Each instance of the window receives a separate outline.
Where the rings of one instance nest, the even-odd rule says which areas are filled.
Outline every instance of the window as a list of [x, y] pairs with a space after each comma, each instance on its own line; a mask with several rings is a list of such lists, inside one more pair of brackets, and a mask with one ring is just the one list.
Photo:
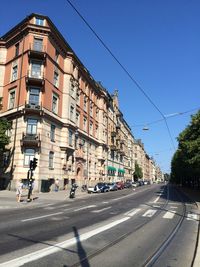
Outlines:
[[40, 89], [32, 87], [31, 87], [29, 91], [29, 104], [35, 106], [35, 105], [39, 105], [39, 99]]
[[78, 112], [76, 112], [76, 126], [79, 127], [80, 125], [80, 113]]
[[83, 124], [83, 130], [86, 131], [87, 131], [87, 119], [88, 118], [84, 117]]
[[25, 149], [24, 154], [24, 166], [29, 167], [30, 163], [30, 160], [33, 160], [35, 154], [35, 150], [33, 149]]
[[58, 113], [58, 98], [54, 93], [52, 101], [52, 112], [56, 114]]
[[13, 109], [15, 105], [15, 90], [13, 90], [9, 92], [9, 109]]
[[94, 123], [90, 122], [90, 134], [93, 134], [93, 124]]
[[56, 63], [58, 63], [59, 57], [59, 53], [56, 49], [55, 54], [55, 59]]
[[73, 144], [73, 133], [70, 129], [69, 131], [69, 145], [72, 146]]
[[90, 116], [92, 116], [93, 110], [93, 105], [91, 101], [90, 103]]
[[80, 94], [79, 90], [77, 90], [76, 95], [76, 102], [79, 106], [80, 104]]
[[54, 168], [54, 152], [50, 151], [49, 154], [49, 168], [52, 169]]
[[73, 81], [72, 80], [70, 90], [70, 94], [74, 99], [75, 97], [75, 87]]
[[98, 120], [99, 116], [99, 111], [97, 107], [96, 109], [96, 120]]
[[50, 140], [54, 142], [55, 140], [55, 127], [56, 129], [55, 125], [52, 124], [51, 126], [50, 135]]
[[15, 56], [16, 58], [19, 54], [19, 44], [18, 42], [15, 46]]
[[97, 139], [98, 137], [98, 126], [96, 124], [96, 130], [95, 135]]
[[72, 120], [73, 122], [74, 118], [74, 106], [71, 105], [70, 108], [70, 120]]
[[54, 78], [53, 83], [57, 88], [59, 85], [59, 76], [58, 69], [55, 69], [54, 72]]
[[44, 26], [44, 19], [36, 17], [35, 20], [35, 24], [37, 25]]
[[12, 70], [12, 74], [11, 81], [13, 81], [17, 80], [18, 68], [17, 61], [15, 61], [14, 63], [13, 61]]
[[41, 78], [41, 73], [42, 63], [38, 61], [32, 61], [31, 72], [31, 77], [37, 78]]
[[37, 125], [38, 121], [35, 119], [31, 119], [30, 117], [27, 121], [27, 134], [34, 135], [38, 134], [37, 133]]
[[87, 111], [87, 98], [88, 97], [84, 96], [84, 111]]
[[33, 49], [37, 51], [42, 51], [43, 49], [43, 39], [35, 38], [34, 37], [34, 42]]

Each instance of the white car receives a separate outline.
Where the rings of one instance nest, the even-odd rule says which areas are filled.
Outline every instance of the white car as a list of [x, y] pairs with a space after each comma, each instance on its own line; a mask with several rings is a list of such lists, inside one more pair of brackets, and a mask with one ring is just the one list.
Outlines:
[[93, 186], [95, 187], [88, 187], [87, 192], [89, 193], [87, 194], [94, 193], [100, 193], [101, 191], [99, 187], [98, 186], [98, 185]]

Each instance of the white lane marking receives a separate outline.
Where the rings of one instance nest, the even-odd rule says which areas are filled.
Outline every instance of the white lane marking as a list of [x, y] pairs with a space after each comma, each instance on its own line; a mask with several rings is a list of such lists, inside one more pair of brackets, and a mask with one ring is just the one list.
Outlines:
[[74, 211], [78, 211], [90, 208], [96, 207], [96, 205], [88, 205], [90, 206], [85, 206], [74, 210]]
[[170, 206], [170, 209], [177, 209], [179, 207], [174, 206]]
[[154, 208], [160, 208], [160, 206], [158, 205], [153, 205]]
[[160, 195], [152, 202], [155, 203], [159, 200], [160, 196]]
[[112, 206], [108, 207], [98, 210], [90, 211], [93, 213], [99, 213], [106, 210], [112, 208], [110, 207]]
[[60, 243], [54, 244], [50, 247], [45, 248], [20, 257], [0, 264], [0, 266], [5, 267], [10, 267], [10, 266], [14, 267], [18, 267], [30, 262], [34, 261], [47, 256], [54, 253], [61, 251], [73, 245], [77, 244], [77, 242], [81, 242], [86, 240], [93, 236], [94, 236], [102, 232], [112, 228], [117, 225], [122, 223], [130, 219], [129, 217], [125, 217], [117, 220], [108, 224], [80, 235], [78, 239], [75, 237]]
[[141, 216], [146, 217], [151, 217], [158, 211], [156, 210], [150, 209], [148, 210]]
[[107, 201], [105, 201], [101, 203], [105, 204], [108, 204], [110, 202]]
[[42, 209], [48, 210], [52, 210], [57, 208], [55, 207], [46, 207]]
[[191, 220], [196, 221], [198, 220], [198, 215], [197, 214], [189, 213], [187, 215], [187, 220]]
[[170, 210], [172, 211], [168, 211], [164, 214], [163, 218], [168, 219], [172, 219], [174, 216], [176, 212], [177, 211]]
[[36, 217], [35, 217], [30, 218], [26, 219], [20, 221], [23, 222], [34, 220], [41, 219], [47, 217], [53, 216], [56, 215], [63, 214], [63, 212], [58, 212], [56, 213], [50, 214]]
[[72, 204], [63, 204], [65, 205], [56, 206], [56, 208], [60, 208], [70, 206]]
[[125, 213], [124, 215], [131, 217], [140, 211], [142, 209], [134, 209], [132, 210], [131, 210]]

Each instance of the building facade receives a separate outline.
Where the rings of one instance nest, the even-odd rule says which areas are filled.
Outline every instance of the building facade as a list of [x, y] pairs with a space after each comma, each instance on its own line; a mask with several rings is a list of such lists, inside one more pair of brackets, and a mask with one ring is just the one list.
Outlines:
[[64, 188], [75, 182], [79, 185], [93, 185], [100, 181], [105, 181], [132, 180], [134, 169], [135, 156], [137, 152], [139, 165], [148, 172], [147, 163], [144, 159], [145, 151], [137, 148], [142, 145], [136, 144], [130, 128], [124, 119], [119, 107], [117, 90], [112, 96], [99, 82], [96, 82], [57, 29], [48, 17], [36, 14], [33, 13], [0, 38], [0, 95], [3, 99], [0, 114], [0, 118], [6, 118], [12, 122], [12, 129], [9, 133], [11, 142], [7, 147], [0, 169], [0, 187], [14, 189], [17, 181], [22, 178], [26, 182], [30, 162], [35, 156], [38, 160], [38, 166], [34, 172], [34, 186], [36, 191], [48, 192], [55, 180], [59, 180], [60, 188]]

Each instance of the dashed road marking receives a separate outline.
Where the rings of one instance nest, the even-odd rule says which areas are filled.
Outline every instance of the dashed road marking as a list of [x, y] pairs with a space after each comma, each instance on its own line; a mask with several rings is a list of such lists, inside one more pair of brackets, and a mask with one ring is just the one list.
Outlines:
[[93, 213], [99, 213], [103, 211], [107, 210], [111, 208], [111, 207], [112, 206], [108, 207], [98, 210], [90, 211]]
[[85, 206], [74, 210], [75, 212], [78, 211], [91, 208], [96, 207], [96, 205], [88, 205], [90, 206]]
[[62, 212], [56, 212], [58, 213], [49, 214], [41, 216], [35, 217], [30, 218], [21, 220], [21, 222], [23, 222], [35, 220], [44, 218], [57, 215], [62, 214], [64, 213]]

